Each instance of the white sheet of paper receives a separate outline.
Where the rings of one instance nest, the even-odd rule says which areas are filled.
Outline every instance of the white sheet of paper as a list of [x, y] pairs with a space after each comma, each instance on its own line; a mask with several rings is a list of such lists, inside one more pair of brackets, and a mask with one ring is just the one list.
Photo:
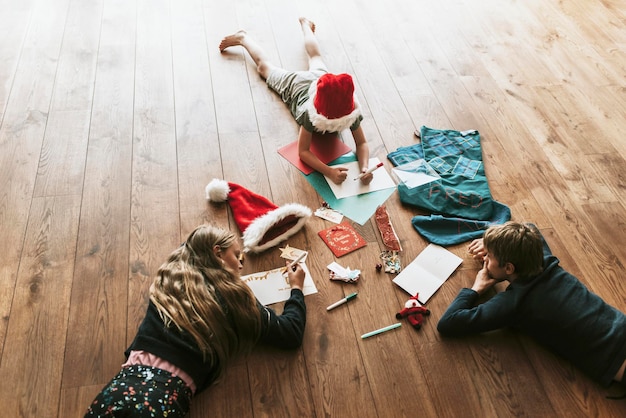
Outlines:
[[[283, 267], [275, 269], [251, 274], [240, 277], [253, 291], [258, 300], [265, 306], [288, 300], [290, 296], [291, 290], [288, 281], [287, 275], [282, 274]], [[305, 263], [300, 263], [305, 273], [305, 277], [303, 289], [304, 296], [318, 292], [314, 283], [310, 273]]]
[[409, 189], [414, 188], [427, 183], [441, 179], [440, 177], [436, 177], [423, 173], [414, 173], [393, 169], [394, 172], [398, 177]]
[[393, 279], [394, 282], [412, 296], [419, 293], [419, 300], [424, 304], [433, 295], [450, 276], [462, 262], [464, 260], [453, 253], [442, 247], [434, 244], [429, 244], [420, 254]]
[[439, 175], [424, 159], [421, 159], [400, 165], [392, 169], [393, 172], [406, 187], [410, 189], [440, 179]]
[[[337, 199], [343, 198], [395, 187], [396, 185], [384, 166], [379, 168], [373, 172], [373, 179], [369, 185], [363, 185], [360, 180], [354, 180], [360, 173], [359, 166], [357, 161], [337, 165], [347, 168], [347, 179], [340, 185], [335, 184], [331, 179], [325, 176], [327, 182], [332, 191]], [[379, 158], [370, 158], [368, 167], [373, 167], [380, 163]]]

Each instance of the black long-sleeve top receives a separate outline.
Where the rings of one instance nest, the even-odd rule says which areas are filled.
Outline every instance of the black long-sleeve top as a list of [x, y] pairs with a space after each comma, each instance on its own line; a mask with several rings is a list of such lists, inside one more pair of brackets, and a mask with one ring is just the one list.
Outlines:
[[[192, 377], [197, 388], [197, 393], [205, 389], [217, 379], [217, 364], [204, 361], [202, 353], [191, 336], [181, 331], [174, 325], [166, 327], [155, 305], [150, 302], [145, 316], [132, 343], [125, 352], [127, 359], [132, 350], [142, 350], [155, 355], [167, 361], [180, 368]], [[257, 300], [257, 305], [261, 315], [261, 333], [259, 342], [272, 346], [285, 349], [295, 349], [301, 345], [304, 333], [306, 321], [306, 308], [302, 291], [298, 289], [292, 289], [290, 297], [285, 303], [282, 315], [277, 315], [275, 311], [262, 305]]]
[[609, 385], [626, 357], [626, 315], [603, 301], [600, 297], [590, 291], [575, 277], [560, 266], [559, 261], [551, 252], [544, 239], [544, 271], [537, 276], [513, 281], [505, 290], [487, 301], [476, 306], [479, 296], [476, 291], [466, 288], [462, 289], [441, 318], [437, 326], [440, 333], [445, 336], [462, 336], [490, 331], [509, 326], [523, 332], [566, 359], [604, 386]]

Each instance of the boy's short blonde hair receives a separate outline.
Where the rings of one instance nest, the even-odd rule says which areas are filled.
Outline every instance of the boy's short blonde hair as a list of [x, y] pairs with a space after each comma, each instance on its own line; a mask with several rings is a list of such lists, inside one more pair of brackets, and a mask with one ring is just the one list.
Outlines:
[[496, 259], [501, 267], [510, 262], [515, 268], [515, 273], [520, 277], [527, 277], [539, 274], [543, 269], [543, 241], [540, 233], [536, 227], [531, 224], [514, 222], [510, 221], [503, 224], [490, 227], [484, 234], [483, 241], [486, 250]]

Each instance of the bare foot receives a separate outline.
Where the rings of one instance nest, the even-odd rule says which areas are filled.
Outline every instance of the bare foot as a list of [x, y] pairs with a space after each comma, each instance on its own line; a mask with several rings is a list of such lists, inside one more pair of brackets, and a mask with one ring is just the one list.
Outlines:
[[246, 30], [239, 30], [239, 31], [231, 35], [226, 36], [220, 43], [219, 48], [221, 53], [227, 48], [233, 46], [238, 46], [243, 44], [243, 41], [246, 35]]
[[311, 21], [304, 17], [300, 17], [299, 20], [300, 23], [304, 30], [305, 25], [308, 25], [312, 32], [315, 32], [315, 23]]

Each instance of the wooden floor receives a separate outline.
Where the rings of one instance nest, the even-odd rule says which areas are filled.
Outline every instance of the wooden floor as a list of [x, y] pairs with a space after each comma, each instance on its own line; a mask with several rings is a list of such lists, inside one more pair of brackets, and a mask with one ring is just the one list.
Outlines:
[[[626, 4], [621, 0], [526, 0], [357, 1], [351, 0], [0, 0], [0, 404], [3, 417], [80, 417], [97, 392], [117, 372], [146, 307], [149, 283], [158, 266], [195, 226], [207, 221], [236, 228], [227, 206], [212, 206], [204, 200], [204, 186], [214, 177], [236, 182], [278, 204], [295, 201], [316, 209], [323, 201], [302, 175], [275, 151], [296, 138], [297, 128], [285, 107], [267, 88], [240, 47], [221, 55], [217, 47], [222, 36], [244, 27], [257, 38], [275, 62], [294, 69], [306, 67], [298, 16], [313, 18], [326, 61], [332, 71], [353, 73], [365, 115], [364, 128], [373, 154], [391, 166], [385, 155], [397, 148], [415, 143], [414, 131], [423, 125], [444, 129], [477, 129], [481, 134], [485, 166], [494, 198], [510, 207], [515, 220], [536, 222], [564, 266], [610, 303], [626, 311]], [[382, 245], [375, 224], [355, 225], [369, 245], [336, 261], [364, 272], [357, 286], [330, 282], [325, 267], [334, 257], [316, 234], [330, 223], [315, 217], [288, 244], [312, 251], [307, 262], [320, 292], [306, 297], [309, 318], [303, 348], [293, 353], [263, 348], [231, 365], [223, 382], [196, 397], [190, 417], [592, 417], [626, 416], [626, 402], [605, 399], [614, 388], [604, 389], [531, 341], [507, 330], [461, 340], [443, 340], [436, 331], [436, 323], [460, 288], [471, 284], [478, 265], [467, 256], [464, 244], [449, 248], [465, 261], [428, 304], [433, 313], [419, 333], [406, 326], [373, 339], [361, 340], [362, 333], [390, 324], [408, 296], [375, 268]], [[395, 192], [386, 203], [404, 248], [401, 261], [406, 265], [428, 244], [410, 225], [416, 210], [401, 205]], [[245, 274], [282, 265], [278, 249], [247, 259]], [[359, 299], [329, 313], [324, 307], [356, 289]]]

